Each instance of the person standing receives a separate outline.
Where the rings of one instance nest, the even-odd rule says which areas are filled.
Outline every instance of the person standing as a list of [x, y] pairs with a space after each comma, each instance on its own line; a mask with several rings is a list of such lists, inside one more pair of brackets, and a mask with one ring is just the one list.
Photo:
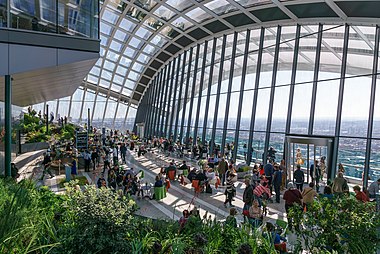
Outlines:
[[380, 181], [380, 177], [378, 180], [371, 183], [368, 188], [369, 198], [376, 198], [376, 196], [379, 192]]
[[272, 162], [273, 164], [273, 160], [270, 159], [268, 163], [264, 166], [264, 172], [265, 176], [268, 181], [268, 184], [271, 192], [272, 194], [272, 182], [273, 178], [274, 168]]
[[[302, 197], [301, 193], [298, 189], [294, 188], [294, 184], [292, 183], [288, 183], [288, 188], [284, 193], [283, 198], [285, 201], [285, 209], [287, 214], [289, 215], [289, 212], [291, 208], [298, 204], [299, 205], [301, 206], [303, 201], [302, 202]], [[292, 227], [292, 218], [288, 216], [288, 223], [290, 230]]]
[[302, 192], [303, 188], [304, 178], [304, 173], [301, 169], [301, 165], [298, 164], [297, 167], [296, 171], [294, 173], [294, 181], [298, 190]]
[[302, 197], [304, 205], [304, 208], [306, 205], [306, 207], [310, 205], [314, 202], [314, 198], [318, 195], [316, 191], [313, 189], [314, 185], [314, 183], [312, 182], [310, 182], [308, 187], [304, 187], [306, 188], [302, 191]]
[[226, 185], [225, 184], [226, 178], [226, 172], [228, 168], [228, 164], [224, 157], [223, 157], [221, 161], [220, 161], [218, 166], [219, 170], [219, 174], [221, 177], [222, 186]]
[[230, 212], [226, 219], [225, 224], [230, 227], [237, 228], [237, 221], [235, 217], [235, 216], [237, 213], [237, 212], [235, 208], [230, 208]]
[[280, 163], [279, 169], [282, 173], [282, 174], [281, 191], [285, 189], [287, 176], [287, 171], [286, 164], [284, 159], [282, 159]]
[[120, 151], [123, 164], [124, 163], [126, 163], [126, 155], [127, 149], [125, 145], [125, 143], [122, 143], [120, 147]]
[[55, 176], [51, 173], [50, 169], [51, 159], [46, 152], [44, 153], [43, 154], [44, 158], [42, 163], [43, 167], [43, 172], [41, 177], [40, 180], [43, 180], [44, 177], [47, 172], [51, 177], [51, 178]]
[[90, 171], [91, 155], [88, 150], [85, 150], [83, 154], [83, 156], [85, 164], [84, 167], [85, 165], [85, 172], [89, 172]]
[[227, 203], [229, 203], [230, 207], [234, 207], [234, 205], [232, 205], [232, 200], [234, 196], [236, 190], [235, 189], [233, 178], [237, 175], [236, 174], [232, 172], [228, 175], [227, 180], [227, 186], [225, 191], [226, 199], [224, 203], [224, 205], [227, 209]]
[[339, 172], [337, 177], [334, 180], [332, 186], [332, 190], [334, 194], [338, 194], [338, 195], [342, 194], [349, 193], [349, 187], [347, 181], [343, 176], [343, 173], [341, 172]]
[[280, 191], [282, 180], [282, 171], [280, 170], [278, 165], [275, 165], [274, 169], [275, 169], [273, 177], [273, 184], [276, 196], [276, 203], [280, 203]]
[[252, 205], [253, 197], [253, 186], [252, 186], [249, 178], [245, 178], [244, 182], [246, 186], [246, 187], [243, 194], [243, 199], [244, 205], [243, 210], [244, 220], [245, 222], [248, 216], [249, 218], [249, 210]]
[[93, 169], [95, 172], [96, 166], [97, 162], [99, 164], [98, 160], [99, 156], [99, 155], [96, 148], [94, 148], [91, 154], [91, 158], [93, 165]]

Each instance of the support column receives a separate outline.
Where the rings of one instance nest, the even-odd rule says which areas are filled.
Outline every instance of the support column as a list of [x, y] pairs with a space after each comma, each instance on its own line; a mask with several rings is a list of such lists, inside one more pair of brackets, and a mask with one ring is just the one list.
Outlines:
[[46, 104], [46, 134], [48, 134], [49, 124], [49, 106], [50, 105]]
[[253, 142], [254, 128], [256, 113], [258, 90], [260, 79], [261, 64], [262, 62], [263, 48], [264, 40], [265, 28], [261, 27], [260, 37], [259, 48], [258, 52], [257, 61], [256, 73], [255, 86], [254, 90], [255, 90], [252, 108], [250, 127], [249, 137], [248, 144], [248, 156], [247, 163], [249, 166], [252, 159], [253, 147], [252, 149]]
[[335, 138], [332, 158], [329, 160], [329, 165], [331, 165], [331, 168], [328, 168], [328, 174], [327, 178], [332, 180], [335, 178], [336, 174], [336, 170], [338, 158], [339, 138], [341, 127], [341, 118], [343, 104], [344, 92], [345, 80], [347, 60], [347, 56], [349, 37], [349, 31], [350, 27], [347, 23], [345, 26], [345, 31], [343, 48], [342, 61], [340, 80], [339, 92], [338, 101], [337, 114], [335, 132]]
[[91, 127], [90, 129], [91, 124], [90, 119], [90, 108], [88, 108], [87, 121], [87, 125], [88, 133], [91, 133], [92, 131]]
[[[363, 188], [368, 188], [369, 172], [371, 164], [370, 163], [371, 158], [372, 142], [372, 137], [374, 117], [375, 96], [376, 94], [378, 71], [379, 51], [380, 31], [380, 27], [376, 26], [375, 44], [374, 49], [373, 72], [371, 90], [369, 116], [367, 133], [367, 137], [366, 152], [363, 179]], [[372, 179], [375, 180], [377, 179]]]
[[12, 117], [12, 110], [11, 106], [12, 100], [12, 91], [11, 76], [6, 74], [5, 79], [5, 97], [4, 95], [5, 101], [5, 134], [4, 138], [5, 146], [5, 176], [11, 176], [11, 152], [12, 132], [12, 123], [11, 125]]

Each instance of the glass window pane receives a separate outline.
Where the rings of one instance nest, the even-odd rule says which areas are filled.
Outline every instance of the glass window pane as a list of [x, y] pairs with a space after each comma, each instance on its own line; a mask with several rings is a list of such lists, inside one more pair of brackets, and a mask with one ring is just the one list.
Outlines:
[[207, 128], [211, 128], [213, 127], [213, 123], [215, 111], [216, 95], [212, 95], [211, 97], [210, 95], [209, 107], [209, 111], [206, 113], [208, 118], [207, 119]]
[[[322, 36], [323, 42], [321, 46], [320, 62], [319, 71], [319, 79], [323, 79], [323, 73], [329, 73], [329, 78], [339, 78], [340, 74], [342, 59], [344, 38], [344, 34], [345, 30], [344, 26], [332, 26], [324, 25], [323, 28], [324, 31]], [[332, 27], [336, 27], [332, 29]]]
[[380, 82], [378, 78], [377, 80], [377, 85], [375, 97], [375, 98], [374, 117], [372, 137], [376, 138], [380, 138], [380, 90], [379, 86]]
[[166, 4], [170, 5], [171, 6], [175, 9], [181, 11], [182, 11], [187, 8], [191, 6], [192, 4], [191, 2], [182, 0], [169, 0], [165, 2], [167, 3]]
[[371, 78], [367, 77], [357, 77], [355, 78], [350, 78], [346, 79], [344, 89], [344, 95], [342, 109], [342, 113], [341, 118], [342, 118], [340, 135], [345, 136], [364, 137], [367, 135], [368, 121], [368, 113], [370, 100], [371, 84]]
[[309, 121], [310, 113], [311, 102], [312, 92], [312, 83], [305, 84], [297, 85], [294, 87], [294, 94], [292, 110], [291, 126], [290, 131], [291, 133], [302, 134], [307, 134], [308, 132]]
[[310, 26], [302, 26], [301, 31], [299, 43], [299, 50], [297, 68], [296, 79], [296, 83], [309, 82], [313, 80], [315, 60], [317, 40], [317, 34], [313, 33], [319, 28], [315, 27], [313, 30]]
[[224, 123], [226, 107], [227, 94], [221, 94], [220, 97], [218, 110], [217, 127], [218, 128], [222, 128], [224, 127]]
[[290, 87], [288, 86], [285, 86], [281, 87], [276, 87], [275, 89], [275, 93], [273, 109], [272, 116], [271, 131], [274, 132], [285, 132], [287, 116], [288, 109], [289, 93]]
[[131, 107], [129, 107], [128, 114], [126, 121], [126, 125], [125, 126], [127, 130], [133, 130], [135, 119], [137, 111], [135, 108]]
[[342, 163], [344, 167], [345, 171], [345, 177], [352, 177], [361, 180], [362, 178], [362, 174], [364, 169], [364, 165], [366, 145], [366, 139], [343, 138], [339, 138], [338, 159], [338, 163]]
[[234, 92], [232, 93], [231, 94], [229, 111], [227, 127], [229, 129], [235, 130], [236, 126], [237, 119], [238, 115], [238, 108], [240, 92]]
[[346, 77], [350, 76], [368, 74], [372, 73], [373, 63], [374, 47], [375, 27], [351, 26], [349, 31], [350, 33], [347, 56], [347, 62]]
[[262, 157], [263, 157], [265, 142], [265, 138], [266, 134], [263, 132], [255, 132], [253, 133], [252, 150], [252, 161], [256, 163], [263, 162]]
[[206, 20], [207, 19], [211, 18], [211, 15], [210, 15], [203, 10], [199, 7], [196, 8], [186, 13], [186, 17], [187, 16], [197, 22], [200, 23]]
[[252, 111], [253, 102], [255, 90], [249, 90], [251, 91], [246, 91], [243, 93], [243, 97], [242, 110], [240, 113], [241, 117], [240, 128], [240, 130], [249, 130], [250, 128], [250, 126]]
[[254, 130], [257, 131], [266, 131], [268, 115], [270, 96], [270, 88], [265, 88], [267, 89], [260, 89], [256, 92], [258, 92], [258, 96], [256, 110], [256, 117], [254, 126]]
[[335, 135], [335, 131], [337, 110], [339, 92], [339, 88], [340, 80], [334, 80], [328, 81], [319, 82], [317, 86], [317, 91], [315, 109], [313, 134], [320, 135]]
[[369, 178], [369, 182], [368, 186], [372, 181], [377, 181], [377, 179], [380, 179], [380, 140], [372, 140], [371, 147], [370, 163]]

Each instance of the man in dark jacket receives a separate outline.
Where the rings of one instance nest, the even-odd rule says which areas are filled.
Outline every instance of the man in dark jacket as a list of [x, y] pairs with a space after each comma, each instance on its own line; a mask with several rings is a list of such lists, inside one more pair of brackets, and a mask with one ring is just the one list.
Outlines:
[[126, 155], [127, 149], [125, 145], [125, 143], [122, 143], [120, 147], [120, 151], [123, 164], [124, 163], [126, 163]]
[[250, 180], [249, 178], [245, 178], [244, 182], [246, 186], [246, 187], [243, 194], [243, 199], [244, 205], [243, 209], [244, 221], [246, 221], [246, 217], [249, 216], [249, 210], [252, 205], [253, 199], [253, 187], [250, 182]]
[[268, 184], [271, 192], [272, 194], [272, 183], [274, 170], [273, 163], [272, 165], [273, 161], [272, 160], [268, 160], [270, 161], [264, 166], [264, 171], [267, 181], [268, 179]]
[[303, 188], [304, 178], [304, 173], [301, 169], [301, 167], [298, 163], [296, 171], [294, 173], [294, 181], [298, 190], [302, 192]]
[[226, 176], [226, 172], [228, 169], [228, 163], [223, 157], [222, 159], [219, 163], [218, 167], [219, 169], [219, 173], [221, 180], [222, 186], [226, 185], [225, 184]]
[[275, 165], [274, 169], [275, 169], [273, 177], [273, 184], [276, 196], [276, 203], [280, 203], [280, 191], [282, 180], [282, 171], [280, 170], [278, 165]]

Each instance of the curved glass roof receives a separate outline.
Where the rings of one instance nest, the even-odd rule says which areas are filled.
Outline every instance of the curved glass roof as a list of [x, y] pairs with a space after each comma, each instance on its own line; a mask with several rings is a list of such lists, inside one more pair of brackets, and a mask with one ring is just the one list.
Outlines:
[[[85, 79], [84, 86], [88, 89], [102, 92], [120, 102], [134, 105], [138, 105], [151, 79], [164, 64], [184, 50], [211, 37], [234, 31], [241, 31], [258, 26], [274, 26], [278, 24], [317, 24], [323, 19], [324, 23], [333, 24], [340, 24], [347, 23], [351, 24], [372, 25], [377, 24], [380, 13], [375, 10], [380, 9], [380, 1], [374, 1], [312, 0], [314, 1], [296, 0], [290, 1], [280, 0], [167, 0], [161, 1], [147, 0], [106, 0], [101, 3], [100, 39], [101, 43], [100, 58]], [[326, 39], [325, 46], [328, 53], [339, 59], [339, 53], [335, 52], [333, 38]], [[371, 47], [373, 38], [366, 38], [364, 31], [358, 30], [357, 35], [367, 47]], [[306, 62], [308, 57], [306, 52], [304, 56]], [[303, 29], [309, 29], [305, 25]], [[276, 40], [273, 34], [273, 42]], [[303, 45], [306, 49], [309, 45]]]

